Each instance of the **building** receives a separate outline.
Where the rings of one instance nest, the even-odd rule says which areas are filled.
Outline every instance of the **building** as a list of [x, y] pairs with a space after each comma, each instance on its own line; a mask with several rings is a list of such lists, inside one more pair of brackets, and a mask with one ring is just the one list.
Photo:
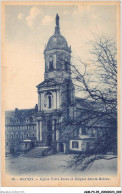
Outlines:
[[16, 108], [14, 111], [6, 111], [5, 121], [6, 133], [6, 146], [11, 152], [22, 151], [26, 151], [31, 149], [34, 147], [39, 147], [45, 149], [50, 147], [54, 152], [62, 152], [66, 153], [84, 151], [93, 147], [94, 141], [97, 135], [97, 128], [86, 130], [81, 124], [75, 125], [76, 121], [75, 118], [79, 112], [77, 106], [79, 104], [78, 100], [75, 96], [75, 89], [72, 81], [71, 74], [71, 47], [69, 47], [65, 38], [60, 33], [59, 17], [60, 16], [56, 15], [56, 23], [54, 35], [49, 38], [48, 42], [44, 51], [45, 64], [45, 68], [44, 81], [37, 86], [38, 98], [38, 105], [35, 106], [35, 108], [31, 109], [20, 110]]

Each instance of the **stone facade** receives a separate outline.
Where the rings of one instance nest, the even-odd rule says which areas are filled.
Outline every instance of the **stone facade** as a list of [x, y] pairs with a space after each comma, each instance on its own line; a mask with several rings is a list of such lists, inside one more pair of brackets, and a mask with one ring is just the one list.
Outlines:
[[[28, 144], [29, 143], [25, 143], [27, 139], [27, 142], [28, 142], [29, 138], [31, 138], [32, 145], [34, 146], [36, 138], [36, 126], [35, 117], [36, 109], [22, 109], [20, 110], [16, 108], [15, 111], [6, 111], [5, 116], [5, 136], [6, 148], [8, 148], [12, 151], [11, 152], [17, 151], [24, 150], [28, 149]], [[22, 143], [24, 143], [24, 149]], [[29, 146], [30, 148], [30, 145]]]
[[[57, 14], [56, 19], [56, 25], [54, 35], [50, 37], [50, 38], [44, 51], [45, 65], [45, 72], [44, 81], [37, 86], [38, 98], [38, 104], [34, 109], [30, 109], [24, 110], [15, 109], [15, 111], [6, 111], [6, 147], [7, 147], [14, 151], [25, 151], [35, 146], [47, 146], [52, 147], [53, 151], [68, 153], [73, 150], [79, 151], [83, 150], [81, 145], [84, 143], [86, 149], [86, 144], [87, 139], [90, 143], [90, 137], [88, 137], [84, 140], [79, 140], [79, 134], [81, 133], [81, 129], [79, 133], [79, 126], [75, 129], [72, 122], [77, 115], [76, 107], [74, 105], [76, 102], [75, 93], [75, 89], [72, 82], [71, 75], [71, 47], [69, 47], [65, 38], [61, 35], [60, 30], [59, 21], [59, 17]], [[77, 148], [78, 144], [80, 146]]]

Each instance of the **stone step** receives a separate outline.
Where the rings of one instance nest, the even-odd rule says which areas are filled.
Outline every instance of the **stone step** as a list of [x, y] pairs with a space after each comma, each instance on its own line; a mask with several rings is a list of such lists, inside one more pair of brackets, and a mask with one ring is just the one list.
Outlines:
[[40, 146], [36, 147], [30, 150], [23, 155], [25, 157], [32, 157], [36, 158], [43, 157], [43, 156], [53, 154], [53, 151], [51, 147], [38, 147]]

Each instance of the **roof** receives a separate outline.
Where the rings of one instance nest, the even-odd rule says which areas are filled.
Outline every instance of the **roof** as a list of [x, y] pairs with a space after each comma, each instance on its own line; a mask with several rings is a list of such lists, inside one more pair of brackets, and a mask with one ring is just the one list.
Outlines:
[[53, 78], [54, 79], [45, 80], [35, 87], [38, 87], [36, 88], [43, 87], [47, 87], [59, 85], [61, 83], [59, 83]]
[[25, 122], [27, 118], [29, 119], [28, 124], [31, 122], [29, 121], [33, 122], [33, 116], [35, 115], [36, 111], [33, 107], [33, 109], [19, 109], [15, 108], [17, 109], [11, 111], [7, 111], [5, 112], [6, 124], [14, 124], [12, 123], [16, 124], [15, 123], [17, 124]]
[[60, 32], [59, 21], [59, 17], [60, 16], [56, 15], [56, 23], [54, 36], [53, 34], [49, 39], [46, 47], [44, 52], [54, 49], [60, 49], [65, 50], [69, 52], [71, 52], [71, 47], [68, 47], [68, 45], [66, 39], [62, 36]]
[[22, 116], [26, 117], [32, 115], [35, 111], [35, 109], [34, 108], [30, 109], [21, 109], [15, 108], [15, 110], [9, 110], [5, 112], [5, 115], [9, 117], [10, 116]]
[[46, 51], [54, 49], [61, 49], [71, 52], [71, 48], [69, 47], [68, 46], [66, 39], [59, 33], [60, 34], [55, 34], [50, 37], [45, 50]]

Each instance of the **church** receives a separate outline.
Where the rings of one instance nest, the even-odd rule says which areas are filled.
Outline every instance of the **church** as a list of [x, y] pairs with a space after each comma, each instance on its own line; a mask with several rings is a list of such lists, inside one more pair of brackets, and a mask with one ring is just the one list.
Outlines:
[[86, 129], [80, 121], [78, 125], [76, 125], [76, 119], [79, 115], [80, 120], [82, 120], [78, 107], [82, 105], [83, 99], [75, 97], [75, 88], [72, 81], [71, 72], [71, 46], [69, 47], [67, 42], [65, 38], [61, 35], [60, 28], [60, 23], [58, 13], [56, 16], [56, 22], [54, 34], [49, 39], [44, 51], [45, 66], [44, 81], [36, 86], [38, 95], [38, 104], [32, 109], [20, 109], [16, 108], [12, 111], [5, 111], [5, 136], [6, 150], [10, 150], [8, 152], [14, 153], [19, 152], [26, 152], [27, 156], [32, 156], [34, 157], [46, 154], [52, 154], [57, 152], [70, 153], [77, 153], [86, 151], [88, 149], [93, 149], [95, 139], [97, 136], [98, 130], [98, 126], [91, 129], [91, 128]]

